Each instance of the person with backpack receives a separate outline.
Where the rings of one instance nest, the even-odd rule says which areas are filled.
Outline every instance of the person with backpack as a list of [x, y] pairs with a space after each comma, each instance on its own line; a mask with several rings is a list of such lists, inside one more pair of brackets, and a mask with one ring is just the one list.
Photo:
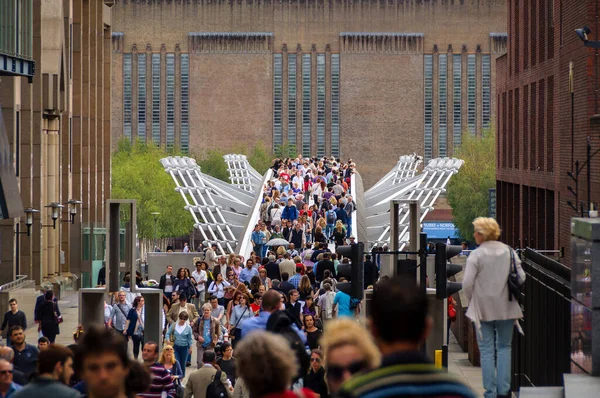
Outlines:
[[325, 213], [326, 226], [325, 233], [325, 237], [329, 238], [333, 232], [337, 218], [336, 212], [330, 206]]
[[202, 356], [202, 366], [198, 369], [190, 373], [185, 386], [184, 398], [189, 398], [219, 398], [233, 398], [233, 389], [230, 382], [227, 378], [227, 374], [221, 370], [217, 370], [216, 365], [217, 356], [213, 350], [206, 350]]

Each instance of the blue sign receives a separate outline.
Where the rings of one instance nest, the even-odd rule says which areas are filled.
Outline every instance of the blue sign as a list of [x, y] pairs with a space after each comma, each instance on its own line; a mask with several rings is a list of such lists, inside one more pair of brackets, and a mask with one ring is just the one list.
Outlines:
[[427, 239], [446, 239], [450, 236], [450, 239], [456, 239], [460, 238], [458, 231], [454, 223], [450, 222], [423, 222], [423, 232], [427, 234]]
[[488, 206], [489, 210], [488, 211], [489, 217], [496, 219], [496, 189], [494, 188], [490, 188], [488, 194]]

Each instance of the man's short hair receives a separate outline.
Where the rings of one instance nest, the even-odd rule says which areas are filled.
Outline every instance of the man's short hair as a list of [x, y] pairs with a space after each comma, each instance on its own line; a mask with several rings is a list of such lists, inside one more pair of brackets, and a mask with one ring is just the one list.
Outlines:
[[289, 273], [287, 272], [282, 272], [281, 275], [283, 281], [288, 281], [289, 277]]
[[146, 345], [154, 345], [154, 348], [155, 354], [158, 354], [159, 350], [159, 347], [157, 343], [153, 341], [148, 341], [144, 343], [144, 347]]
[[214, 296], [210, 296], [209, 299], [209, 301], [218, 300], [218, 299], [217, 297], [213, 295]]
[[205, 350], [202, 357], [202, 362], [205, 363], [213, 363], [216, 359], [216, 355], [215, 351], [211, 350]]
[[73, 358], [73, 352], [65, 346], [56, 344], [51, 344], [47, 349], [40, 352], [38, 358], [38, 370], [39, 374], [49, 374], [53, 373], [56, 365], [58, 363], [64, 364], [68, 358]]
[[21, 330], [24, 331], [23, 327], [19, 325], [15, 325], [11, 327], [9, 331], [9, 336], [12, 336], [13, 332], [17, 330]]
[[88, 355], [100, 355], [106, 353], [112, 353], [116, 354], [124, 366], [128, 366], [129, 362], [127, 351], [127, 346], [123, 344], [123, 339], [112, 332], [100, 327], [92, 326], [86, 332], [78, 345], [81, 348], [78, 362], [83, 362]]
[[11, 363], [13, 362], [14, 356], [14, 351], [12, 348], [4, 346], [5, 347], [0, 347], [0, 359], [3, 359]]
[[38, 344], [43, 343], [51, 344], [50, 343], [50, 342], [48, 338], [44, 336], [43, 336], [38, 339]]
[[9, 300], [9, 304], [12, 304], [14, 302], [16, 304], [17, 304], [17, 300], [14, 298], [13, 298]]
[[271, 289], [266, 292], [265, 293], [262, 298], [262, 309], [266, 311], [271, 311], [279, 308], [281, 301], [281, 294], [275, 290]]
[[371, 317], [378, 338], [388, 343], [401, 342], [419, 342], [423, 336], [428, 314], [428, 304], [425, 292], [417, 286], [415, 281], [405, 277], [396, 277], [388, 280], [380, 281], [376, 286], [373, 293], [371, 307]]
[[291, 289], [288, 294], [288, 295], [290, 298], [293, 294], [298, 293], [299, 293], [298, 290], [294, 289]]

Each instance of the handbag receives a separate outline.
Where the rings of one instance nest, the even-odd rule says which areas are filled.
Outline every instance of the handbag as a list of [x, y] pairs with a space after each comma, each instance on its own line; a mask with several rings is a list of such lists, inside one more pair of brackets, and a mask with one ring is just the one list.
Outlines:
[[[239, 338], [241, 338], [241, 336], [238, 336], [237, 333], [238, 328], [237, 327], [248, 309], [248, 307], [247, 305], [242, 314], [234, 326], [233, 331], [233, 335], [229, 337], [232, 340]], [[240, 330], [241, 332], [241, 329]]]
[[58, 315], [57, 308], [55, 303], [53, 303], [54, 313], [53, 311], [54, 317], [54, 322], [57, 324], [63, 323], [63, 317], [60, 315]]
[[511, 266], [507, 283], [509, 288], [509, 301], [512, 301], [513, 297], [518, 301], [522, 292], [524, 288], [524, 280], [521, 280], [517, 271], [516, 265], [516, 261], [514, 257], [514, 253], [512, 249], [509, 248], [511, 264]]
[[172, 326], [171, 324], [171, 329], [169, 339], [170, 342], [173, 343], [175, 342], [175, 338], [174, 331], [175, 333], [174, 327], [174, 323]]
[[448, 307], [448, 317], [451, 321], [455, 321], [456, 319], [456, 314], [457, 316], [456, 310], [452, 302], [449, 302]]

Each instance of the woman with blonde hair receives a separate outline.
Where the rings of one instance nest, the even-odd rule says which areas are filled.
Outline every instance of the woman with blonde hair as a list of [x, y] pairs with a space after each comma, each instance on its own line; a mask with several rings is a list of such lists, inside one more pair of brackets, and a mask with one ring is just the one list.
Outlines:
[[370, 334], [360, 325], [355, 321], [347, 318], [343, 319], [332, 320], [325, 324], [325, 330], [320, 340], [321, 347], [325, 361], [326, 376], [331, 393], [336, 393], [344, 382], [349, 379], [355, 374], [365, 372], [378, 368], [381, 362], [381, 355], [374, 342]]
[[180, 364], [177, 360], [174, 353], [174, 347], [170, 344], [164, 344], [158, 362], [164, 366], [171, 375], [172, 379], [183, 378], [183, 372]]
[[335, 226], [335, 228], [330, 238], [334, 240], [336, 248], [341, 245], [345, 245], [346, 234], [346, 230], [341, 220], [337, 220]]
[[516, 272], [520, 281], [525, 281], [525, 274], [521, 267], [521, 261], [513, 249], [498, 241], [501, 231], [497, 222], [492, 218], [479, 217], [473, 221], [475, 242], [480, 246], [468, 255], [463, 280], [463, 290], [468, 301], [467, 317], [472, 320], [476, 327], [476, 333], [481, 356], [481, 365], [486, 398], [511, 396], [510, 388], [511, 378], [511, 346], [513, 329], [515, 325], [521, 331], [518, 321], [523, 315], [517, 299], [511, 296], [508, 286], [508, 279], [511, 271]]

